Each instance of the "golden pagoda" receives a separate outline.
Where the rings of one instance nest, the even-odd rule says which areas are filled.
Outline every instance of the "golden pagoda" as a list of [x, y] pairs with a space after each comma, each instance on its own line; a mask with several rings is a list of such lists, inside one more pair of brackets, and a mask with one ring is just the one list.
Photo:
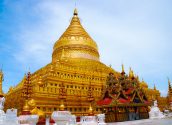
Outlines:
[[[34, 108], [38, 111], [43, 111], [46, 115], [50, 115], [53, 111], [62, 110], [67, 110], [73, 112], [71, 113], [79, 116], [84, 115], [100, 113], [102, 109], [98, 108], [94, 109], [94, 102], [97, 102], [102, 96], [103, 91], [106, 87], [107, 78], [110, 73], [114, 75], [116, 79], [112, 82], [118, 82], [118, 78], [122, 77], [125, 73], [123, 64], [122, 67], [122, 73], [118, 72], [111, 68], [100, 62], [98, 48], [96, 43], [89, 35], [86, 31], [81, 24], [78, 14], [77, 10], [75, 8], [70, 24], [66, 30], [61, 36], [55, 43], [53, 49], [52, 57], [52, 61], [48, 64], [30, 75], [30, 82], [31, 92], [30, 99], [34, 100]], [[24, 76], [20, 83], [13, 87], [10, 87], [9, 91], [5, 95], [6, 100], [5, 105], [5, 109], [12, 108], [17, 108], [20, 114], [24, 105], [25, 99], [24, 101], [23, 94], [24, 84], [26, 80], [26, 76]], [[140, 80], [138, 86], [142, 86], [147, 96], [150, 93], [155, 96], [159, 95], [158, 91], [153, 90], [149, 91], [150, 90], [144, 81], [140, 82]], [[130, 69], [129, 75], [129, 79], [138, 81], [135, 76], [133, 70]]]
[[[52, 57], [52, 61], [44, 67], [31, 74], [31, 78], [32, 94], [31, 98], [34, 99], [36, 104], [37, 104], [37, 108], [43, 111], [47, 114], [51, 114], [54, 110], [60, 110], [61, 101], [63, 98], [63, 102], [65, 109], [70, 111], [74, 114], [79, 115], [83, 115], [89, 112], [90, 101], [88, 101], [88, 96], [90, 84], [93, 91], [92, 95], [96, 101], [101, 97], [101, 93], [102, 89], [105, 84], [107, 75], [110, 71], [116, 74], [116, 72], [111, 68], [100, 62], [98, 48], [96, 43], [89, 35], [85, 30], [81, 24], [78, 14], [77, 10], [75, 8], [71, 22], [67, 29], [55, 43], [53, 49]], [[26, 79], [24, 75], [23, 79], [16, 87], [11, 87], [6, 95], [6, 99], [5, 108], [17, 108], [20, 112], [24, 104], [24, 99], [23, 101], [22, 95], [23, 85]], [[60, 91], [63, 87], [63, 92]], [[96, 110], [99, 111], [99, 109]]]

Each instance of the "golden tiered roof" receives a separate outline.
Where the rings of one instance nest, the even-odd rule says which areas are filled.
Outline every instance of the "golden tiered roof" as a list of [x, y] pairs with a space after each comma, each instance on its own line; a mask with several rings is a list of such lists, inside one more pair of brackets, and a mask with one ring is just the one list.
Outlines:
[[68, 60], [72, 60], [79, 59], [80, 61], [83, 59], [90, 60], [99, 61], [99, 54], [97, 45], [94, 41], [85, 30], [81, 24], [78, 15], [77, 11], [75, 8], [74, 13], [72, 19], [69, 26], [59, 39], [54, 45], [52, 58], [52, 62], [58, 62], [58, 61], [63, 59]]

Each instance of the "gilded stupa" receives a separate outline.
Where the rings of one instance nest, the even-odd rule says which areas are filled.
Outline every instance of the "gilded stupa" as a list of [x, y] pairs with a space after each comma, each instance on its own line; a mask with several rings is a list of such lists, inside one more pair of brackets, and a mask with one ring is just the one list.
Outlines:
[[[78, 60], [79, 58], [79, 62], [83, 62], [83, 63], [88, 61], [88, 59], [90, 60], [99, 61], [99, 54], [98, 50], [97, 45], [94, 41], [85, 30], [82, 26], [79, 19], [78, 14], [76, 9], [75, 8], [74, 15], [69, 26], [66, 30], [62, 35], [59, 40], [55, 43], [53, 50], [52, 61], [53, 63], [57, 62], [61, 59], [66, 59], [66, 61], [75, 62], [73, 63], [77, 62], [76, 64], [78, 65]], [[75, 60], [77, 61], [74, 61]]]
[[[66, 110], [70, 111], [74, 114], [79, 116], [83, 115], [87, 115], [92, 112], [93, 109], [95, 113], [101, 112], [102, 108], [91, 109], [96, 106], [93, 105], [101, 98], [105, 88], [106, 88], [107, 76], [111, 74], [115, 75], [115, 78], [119, 78], [125, 74], [124, 68], [122, 65], [122, 73], [118, 72], [102, 63], [99, 58], [100, 56], [98, 50], [97, 44], [90, 36], [86, 31], [81, 24], [78, 14], [77, 10], [75, 8], [70, 24], [66, 30], [61, 36], [55, 43], [53, 49], [52, 57], [52, 61], [48, 64], [35, 72], [29, 75], [29, 82], [27, 82], [29, 87], [29, 94], [28, 99], [33, 100], [36, 105], [34, 108], [41, 112], [42, 110], [46, 115], [50, 115], [53, 111], [62, 110]], [[20, 83], [14, 87], [10, 87], [9, 91], [5, 95], [6, 100], [5, 105], [5, 109], [12, 108], [17, 108], [20, 114], [25, 102], [24, 98], [26, 95], [25, 88], [26, 90], [25, 82], [26, 84], [27, 78], [25, 74]], [[134, 72], [130, 69], [129, 76], [131, 78], [136, 78]], [[149, 91], [148, 87], [142, 81], [143, 89], [145, 86], [145, 91]], [[151, 92], [154, 95], [158, 93]]]
[[[75, 9], [70, 24], [66, 30], [61, 36], [55, 43], [53, 49], [52, 58], [52, 62], [42, 68], [31, 74], [32, 95], [30, 98], [34, 99], [36, 104], [39, 109], [43, 111], [47, 114], [51, 114], [55, 110], [60, 110], [61, 101], [62, 99], [66, 110], [68, 110], [75, 114], [83, 114], [87, 112], [89, 108], [91, 102], [89, 101], [90, 97], [90, 91], [93, 91], [91, 96], [94, 100], [98, 100], [100, 97], [106, 81], [106, 76], [111, 72], [118, 74], [111, 68], [100, 62], [98, 48], [96, 43], [89, 35], [86, 31], [81, 24], [78, 14], [77, 9]], [[23, 79], [16, 87], [11, 87], [6, 95], [5, 109], [14, 107], [21, 111], [24, 104], [23, 95], [23, 91], [24, 83], [26, 79], [25, 75]], [[96, 110], [99, 111], [99, 109]]]

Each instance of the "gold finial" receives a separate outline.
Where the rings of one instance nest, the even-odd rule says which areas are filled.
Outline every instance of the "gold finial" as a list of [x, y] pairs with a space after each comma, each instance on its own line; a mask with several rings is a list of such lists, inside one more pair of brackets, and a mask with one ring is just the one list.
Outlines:
[[4, 79], [2, 68], [0, 71], [0, 93], [1, 97], [3, 94], [2, 85], [2, 81], [3, 83]]
[[171, 89], [171, 82], [169, 78], [168, 77], [168, 81], [169, 89]]
[[122, 63], [122, 72], [126, 72], [124, 70], [124, 65]]
[[131, 66], [129, 72], [129, 77], [132, 78], [134, 77], [134, 73], [132, 69], [131, 70]]
[[156, 87], [154, 83], [154, 90], [156, 90]]
[[74, 16], [77, 16], [78, 14], [78, 12], [76, 8], [74, 10]]
[[136, 77], [139, 82], [139, 76], [137, 75]]
[[3, 72], [1, 68], [0, 73], [0, 82], [4, 81], [3, 80]]
[[130, 66], [129, 71], [129, 77], [132, 77], [132, 70]]
[[132, 71], [131, 74], [132, 72], [131, 76], [134, 77], [134, 73], [132, 69]]

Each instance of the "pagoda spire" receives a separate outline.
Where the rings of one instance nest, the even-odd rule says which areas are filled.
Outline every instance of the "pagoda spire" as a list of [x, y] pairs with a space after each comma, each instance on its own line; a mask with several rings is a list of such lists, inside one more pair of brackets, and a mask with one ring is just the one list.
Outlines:
[[138, 74], [137, 76], [136, 74], [136, 78], [140, 84], [139, 78]]
[[171, 83], [169, 77], [168, 80], [169, 92], [171, 89]]
[[124, 70], [124, 65], [122, 63], [122, 72], [126, 72]]
[[154, 90], [156, 90], [156, 87], [154, 83]]
[[77, 16], [78, 15], [78, 11], [75, 7], [74, 12], [74, 14], [72, 15]]
[[133, 70], [132, 70], [130, 66], [129, 73], [129, 77], [133, 78], [134, 76]]
[[122, 70], [121, 74], [124, 75], [125, 74], [124, 65], [122, 63]]
[[0, 95], [3, 95], [2, 87], [2, 83], [4, 79], [4, 77], [2, 69], [0, 71]]
[[23, 93], [22, 91], [23, 95], [22, 95], [24, 100], [25, 101], [23, 106], [22, 115], [27, 115], [31, 114], [30, 111], [28, 103], [28, 101], [31, 97], [32, 93], [31, 78], [31, 74], [29, 71], [25, 77], [27, 78], [23, 78], [26, 80], [24, 80], [23, 89]]

